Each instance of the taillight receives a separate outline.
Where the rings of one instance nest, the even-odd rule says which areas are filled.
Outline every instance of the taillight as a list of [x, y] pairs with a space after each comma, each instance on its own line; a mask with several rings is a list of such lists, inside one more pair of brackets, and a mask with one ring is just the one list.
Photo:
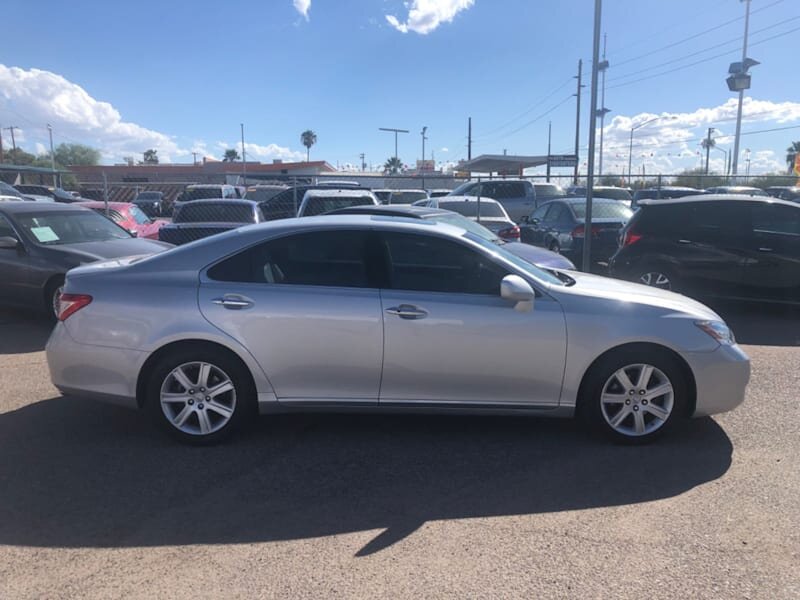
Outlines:
[[622, 238], [621, 245], [623, 247], [631, 245], [637, 242], [643, 238], [643, 235], [634, 232], [629, 230], [624, 233]]
[[498, 231], [498, 236], [503, 239], [510, 240], [520, 240], [521, 235], [519, 226], [514, 225], [513, 227], [506, 228]]
[[[573, 238], [585, 238], [585, 225], [582, 224], [577, 226], [572, 230], [571, 234]], [[592, 237], [596, 237], [600, 235], [601, 227], [592, 225], [591, 231]]]
[[64, 321], [79, 310], [92, 302], [92, 296], [83, 294], [64, 294], [62, 293], [59, 300], [59, 304], [58, 321]]

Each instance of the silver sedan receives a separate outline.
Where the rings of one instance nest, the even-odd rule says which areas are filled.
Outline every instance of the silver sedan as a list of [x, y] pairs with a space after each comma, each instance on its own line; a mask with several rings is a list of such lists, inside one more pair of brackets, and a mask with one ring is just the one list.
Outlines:
[[228, 436], [253, 415], [294, 410], [399, 410], [577, 417], [619, 441], [638, 443], [660, 436], [683, 418], [729, 411], [743, 401], [750, 371], [749, 360], [719, 316], [697, 301], [649, 287], [586, 274], [544, 271], [468, 231], [445, 224], [389, 217], [353, 215], [283, 220], [241, 228], [145, 258], [123, 259], [80, 267], [68, 272], [57, 325], [46, 348], [52, 380], [63, 393], [106, 400], [147, 411], [158, 425], [184, 442], [211, 443]]

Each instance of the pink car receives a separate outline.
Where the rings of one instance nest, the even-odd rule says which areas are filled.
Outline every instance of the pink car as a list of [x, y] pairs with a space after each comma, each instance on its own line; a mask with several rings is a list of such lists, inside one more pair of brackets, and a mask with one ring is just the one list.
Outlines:
[[[160, 219], [150, 219], [136, 204], [123, 202], [108, 202], [108, 217], [120, 226], [141, 238], [158, 240], [158, 230], [169, 221]], [[100, 201], [80, 202], [76, 204], [91, 209], [105, 215], [105, 203]]]

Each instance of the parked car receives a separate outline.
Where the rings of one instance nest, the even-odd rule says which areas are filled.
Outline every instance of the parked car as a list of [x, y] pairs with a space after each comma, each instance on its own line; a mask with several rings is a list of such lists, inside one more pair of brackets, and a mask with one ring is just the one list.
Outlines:
[[[610, 186], [595, 186], [593, 189], [593, 198], [601, 198], [612, 199], [623, 202], [627, 207], [631, 207], [633, 198], [632, 194], [625, 188]], [[568, 195], [576, 197], [586, 198], [587, 190], [586, 186], [571, 186], [568, 190]]]
[[730, 194], [754, 196], [769, 196], [769, 194], [763, 190], [759, 188], [747, 186], [716, 186], [705, 189], [705, 194]]
[[265, 221], [261, 210], [256, 202], [244, 199], [238, 200], [209, 199], [211, 200], [195, 200], [181, 204], [176, 209], [171, 223], [164, 224], [159, 230], [158, 234], [160, 240], [176, 245], [184, 244], [220, 233], [241, 227], [247, 224], [259, 223]]
[[461, 411], [483, 414], [578, 416], [619, 442], [648, 442], [689, 416], [702, 416], [731, 410], [744, 400], [750, 362], [721, 318], [705, 305], [676, 294], [574, 271], [565, 281], [462, 229], [445, 224], [367, 216], [326, 217], [276, 221], [229, 232], [143, 260], [77, 268], [68, 274], [59, 319], [45, 349], [53, 384], [65, 394], [106, 400], [146, 411], [156, 424], [183, 442], [204, 444], [221, 441], [254, 414], [296, 410]]
[[59, 298], [66, 272], [74, 267], [100, 260], [135, 255], [139, 256], [163, 251], [172, 246], [157, 241], [134, 238], [129, 232], [91, 210], [79, 206], [54, 203], [22, 202], [7, 202], [0, 205], [0, 304], [38, 309], [55, 318], [59, 308]]
[[320, 215], [339, 208], [362, 205], [380, 205], [378, 199], [368, 190], [346, 189], [317, 189], [308, 191], [303, 195], [303, 200], [298, 210], [297, 217], [303, 217]]
[[362, 187], [360, 183], [356, 181], [346, 180], [331, 180], [319, 179], [317, 185], [319, 188], [352, 189], [360, 188]]
[[27, 198], [35, 201], [44, 202], [54, 202], [55, 199], [52, 193], [47, 186], [39, 185], [20, 184], [13, 187], [20, 195], [24, 195]]
[[399, 189], [395, 190], [392, 190], [388, 203], [390, 204], [409, 205], [422, 200], [429, 198], [428, 194], [426, 190], [412, 189]]
[[441, 188], [439, 189], [431, 189], [427, 190], [429, 198], [435, 198], [444, 196], [448, 195], [451, 191], [450, 189]]
[[800, 204], [756, 196], [706, 195], [659, 201], [645, 200], [622, 233], [621, 246], [611, 261], [610, 271], [613, 276], [699, 297], [718, 297], [800, 304]]
[[9, 195], [0, 194], [0, 202], [19, 201], [33, 201], [33, 199], [28, 197], [24, 197], [19, 196]]
[[511, 219], [500, 202], [486, 197], [457, 196], [449, 195], [444, 197], [429, 199], [427, 206], [455, 212], [477, 222], [502, 239], [516, 242], [520, 240], [520, 229]]
[[435, 208], [397, 205], [389, 206], [356, 206], [332, 211], [327, 215], [350, 214], [370, 214], [380, 216], [392, 216], [405, 218], [422, 219], [457, 226], [486, 240], [502, 246], [506, 250], [511, 253], [543, 268], [551, 269], [574, 270], [574, 265], [569, 259], [559, 254], [527, 244], [502, 239], [493, 232], [482, 225], [460, 214], [448, 210]]
[[41, 200], [48, 196], [52, 201], [64, 203], [72, 203], [87, 200], [78, 196], [77, 197], [71, 192], [65, 190], [59, 187], [52, 187], [37, 185], [21, 184], [14, 187], [22, 194], [36, 196], [36, 200]]
[[497, 179], [499, 180], [473, 181], [465, 182], [453, 190], [449, 195], [454, 196], [479, 196], [493, 199], [501, 203], [504, 209], [512, 220], [517, 223], [525, 216], [529, 215], [536, 206], [536, 197], [533, 185], [530, 181], [519, 179]]
[[303, 200], [305, 193], [310, 190], [332, 190], [329, 186], [305, 184], [288, 187], [267, 200], [260, 202], [259, 204], [266, 221], [273, 220], [296, 217]]
[[381, 204], [388, 204], [392, 194], [392, 190], [388, 189], [373, 189], [372, 191], [379, 200]]
[[165, 215], [171, 214], [171, 206], [168, 207], [164, 197], [164, 193], [160, 191], [154, 191], [143, 191], [138, 193], [132, 202], [150, 218], [156, 218]]
[[669, 186], [663, 186], [659, 188], [647, 188], [638, 190], [634, 192], [631, 207], [636, 209], [639, 201], [646, 199], [665, 199], [678, 198], [695, 195], [700, 195], [705, 193], [704, 191], [689, 187]]
[[126, 230], [140, 238], [159, 240], [158, 232], [168, 221], [161, 219], [152, 219], [134, 203], [116, 202], [109, 202], [107, 214], [105, 202], [90, 201], [76, 204], [93, 210], [107, 217]]
[[7, 196], [17, 196], [15, 197], [23, 198], [24, 195], [12, 186], [0, 180], [0, 194]]
[[536, 205], [538, 206], [550, 200], [566, 197], [568, 193], [559, 185], [552, 183], [542, 182], [540, 183], [534, 182], [533, 185], [535, 191], [536, 201]]
[[765, 190], [768, 195], [785, 200], [793, 201], [797, 202], [800, 201], [800, 186], [774, 186], [766, 188]]
[[[584, 241], [586, 234], [586, 199], [569, 197], [562, 200], [554, 200], [544, 204], [534, 211], [520, 226], [521, 241], [542, 247], [565, 255], [576, 265], [581, 267]], [[606, 268], [607, 262], [617, 249], [617, 242], [621, 228], [631, 218], [633, 211], [617, 200], [596, 197], [593, 202], [591, 233], [591, 250], [592, 270], [602, 270]]]
[[270, 199], [287, 188], [286, 184], [258, 184], [260, 185], [249, 186], [246, 191], [245, 198], [260, 203]]

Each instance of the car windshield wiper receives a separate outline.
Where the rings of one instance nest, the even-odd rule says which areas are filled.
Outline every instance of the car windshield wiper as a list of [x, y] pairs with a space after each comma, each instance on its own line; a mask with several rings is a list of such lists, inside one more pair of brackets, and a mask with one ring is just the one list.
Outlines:
[[576, 280], [568, 275], [562, 271], [554, 269], [545, 269], [550, 273], [556, 277], [563, 282], [566, 287], [573, 286], [576, 282]]

